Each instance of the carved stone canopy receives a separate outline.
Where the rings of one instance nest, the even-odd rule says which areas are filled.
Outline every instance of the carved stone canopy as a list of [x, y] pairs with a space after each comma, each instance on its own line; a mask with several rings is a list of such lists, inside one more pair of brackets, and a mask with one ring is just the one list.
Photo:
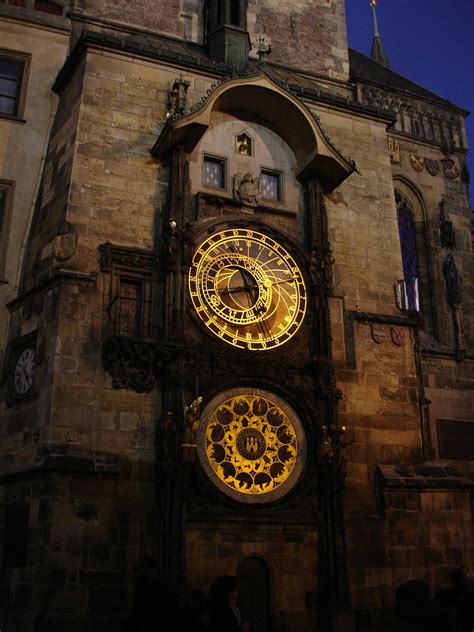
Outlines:
[[318, 177], [326, 193], [332, 191], [355, 170], [354, 164], [348, 161], [331, 143], [322, 129], [317, 119], [300, 99], [264, 74], [254, 76], [225, 80], [208, 92], [208, 96], [198, 108], [186, 115], [168, 120], [161, 132], [151, 152], [154, 157], [164, 157], [177, 145], [183, 145], [186, 152], [192, 152], [211, 125], [211, 116], [214, 111], [234, 112], [236, 116], [249, 117], [262, 121], [283, 138], [293, 151], [297, 160], [296, 177], [303, 182], [314, 177]]

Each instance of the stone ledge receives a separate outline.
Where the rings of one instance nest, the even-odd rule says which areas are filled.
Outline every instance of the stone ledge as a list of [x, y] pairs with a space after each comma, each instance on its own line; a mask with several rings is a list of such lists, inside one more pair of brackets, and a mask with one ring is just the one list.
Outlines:
[[377, 484], [381, 486], [384, 490], [411, 491], [414, 489], [426, 490], [453, 489], [467, 489], [474, 488], [474, 479], [460, 472], [455, 468], [447, 466], [438, 466], [426, 464], [417, 466], [406, 466], [378, 465], [376, 469], [376, 476]]
[[121, 471], [119, 455], [112, 453], [69, 451], [67, 447], [59, 446], [46, 446], [42, 451], [38, 460], [30, 464], [0, 470], [0, 481], [8, 481], [13, 479], [26, 478], [53, 473], [59, 473], [75, 475], [86, 475], [102, 477], [117, 477]]

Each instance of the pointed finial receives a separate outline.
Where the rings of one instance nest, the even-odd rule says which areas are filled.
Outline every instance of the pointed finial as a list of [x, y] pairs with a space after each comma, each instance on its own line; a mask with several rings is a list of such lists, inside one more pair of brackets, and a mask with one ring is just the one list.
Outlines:
[[378, 63], [386, 67], [387, 68], [391, 68], [381, 40], [379, 31], [378, 26], [377, 16], [376, 12], [377, 0], [370, 0], [370, 5], [372, 8], [373, 14], [374, 32], [374, 36], [372, 46], [371, 58]]
[[378, 29], [378, 25], [376, 12], [377, 0], [370, 0], [370, 7], [371, 5], [373, 11], [374, 29], [374, 37], [380, 37], [379, 31]]

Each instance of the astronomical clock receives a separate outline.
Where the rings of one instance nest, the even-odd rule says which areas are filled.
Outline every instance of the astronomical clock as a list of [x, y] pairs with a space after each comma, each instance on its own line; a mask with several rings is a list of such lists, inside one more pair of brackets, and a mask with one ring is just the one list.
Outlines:
[[291, 254], [277, 241], [260, 230], [248, 228], [231, 228], [215, 232], [201, 243], [194, 255], [189, 275], [189, 292], [197, 316], [209, 331], [226, 343], [242, 349], [257, 351], [269, 350], [279, 346], [290, 340], [300, 327], [305, 315], [307, 301], [305, 285], [302, 273]]

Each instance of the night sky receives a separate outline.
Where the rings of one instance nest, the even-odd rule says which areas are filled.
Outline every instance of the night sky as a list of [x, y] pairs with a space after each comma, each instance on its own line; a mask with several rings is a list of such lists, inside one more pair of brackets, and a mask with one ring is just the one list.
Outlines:
[[[380, 35], [392, 69], [420, 85], [472, 113], [465, 121], [470, 149], [469, 166], [471, 177], [471, 201], [473, 200], [474, 178], [474, 0], [377, 0], [377, 12]], [[345, 0], [349, 42], [350, 47], [370, 56], [373, 34], [372, 11], [369, 0]]]

